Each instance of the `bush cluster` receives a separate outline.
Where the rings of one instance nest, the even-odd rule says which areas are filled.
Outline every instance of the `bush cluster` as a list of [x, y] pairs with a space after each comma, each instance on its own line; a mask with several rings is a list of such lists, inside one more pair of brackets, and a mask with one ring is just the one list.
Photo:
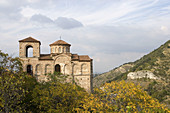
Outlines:
[[0, 51], [0, 112], [4, 113], [15, 112], [41, 113], [65, 113], [69, 112], [78, 113], [107, 112], [154, 112], [152, 113], [158, 112], [165, 113], [169, 111], [155, 99], [150, 96], [138, 86], [134, 85], [133, 83], [124, 81], [107, 83], [103, 87], [94, 89], [94, 91], [92, 94], [88, 94], [85, 90], [76, 85], [74, 82], [72, 83], [63, 82], [65, 78], [60, 74], [56, 74], [48, 75], [50, 81], [44, 82], [39, 82], [32, 76], [27, 74], [22, 71], [22, 66], [19, 58], [14, 58], [10, 57], [6, 54], [5, 54]]

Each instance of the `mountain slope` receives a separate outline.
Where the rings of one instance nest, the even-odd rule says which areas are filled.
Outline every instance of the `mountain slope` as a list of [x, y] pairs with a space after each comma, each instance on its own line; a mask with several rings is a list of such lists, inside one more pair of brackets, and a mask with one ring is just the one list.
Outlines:
[[93, 79], [93, 85], [94, 87], [98, 87], [103, 84], [107, 82], [109, 82], [113, 80], [117, 77], [119, 77], [123, 74], [121, 73], [125, 73], [129, 71], [134, 65], [129, 63], [125, 64], [124, 64], [119, 67], [116, 68], [110, 71], [97, 76]]
[[162, 77], [166, 79], [169, 79], [170, 71], [170, 40], [165, 43], [165, 44], [161, 46], [157, 49], [147, 55], [144, 56], [140, 59], [134, 62], [134, 67], [129, 70], [133, 72], [135, 71], [144, 70], [149, 70], [155, 74], [157, 76]]
[[104, 83], [107, 82], [114, 80], [118, 80], [124, 78], [122, 79], [126, 79], [127, 73], [132, 72], [134, 72], [142, 70], [149, 70], [155, 74], [156, 76], [161, 77], [166, 80], [168, 81], [170, 78], [170, 40], [168, 41], [157, 49], [153, 51], [147, 55], [144, 56], [138, 60], [137, 61], [124, 64], [119, 67], [116, 68], [108, 72], [102, 74], [95, 77], [93, 81], [94, 86], [98, 87], [99, 86]]
[[[124, 64], [119, 67], [114, 69], [110, 71], [97, 76], [98, 77], [95, 77], [93, 81], [94, 87], [98, 87], [107, 82], [109, 82], [117, 80], [121, 80], [123, 79], [127, 81], [131, 81], [137, 84], [140, 84], [143, 88], [145, 90], [152, 96], [156, 98], [161, 102], [166, 104], [170, 107], [170, 64], [170, 40], [164, 44], [150, 53], [144, 56], [138, 60], [137, 61]], [[148, 71], [154, 74], [158, 79], [156, 80], [152, 80], [144, 78], [136, 79], [127, 79], [127, 77], [128, 73], [132, 72], [136, 72], [136, 73], [140, 71], [144, 71], [144, 70]]]

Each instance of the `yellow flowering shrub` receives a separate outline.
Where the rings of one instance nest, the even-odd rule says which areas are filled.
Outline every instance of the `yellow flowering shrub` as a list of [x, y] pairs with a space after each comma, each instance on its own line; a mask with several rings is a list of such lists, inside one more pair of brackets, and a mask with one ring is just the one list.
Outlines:
[[162, 113], [166, 113], [170, 112], [165, 106], [159, 103], [158, 100], [157, 100], [153, 98], [144, 91], [142, 89], [139, 85], [135, 85], [135, 84], [131, 82], [119, 81], [120, 82], [115, 82], [107, 83], [99, 89], [100, 88], [96, 88], [94, 89], [94, 93], [86, 97], [85, 98], [82, 102], [81, 106], [80, 107], [75, 109], [77, 113], [78, 112], [111, 112], [132, 113], [139, 112], [144, 113], [142, 112], [150, 113], [154, 113], [158, 112]]

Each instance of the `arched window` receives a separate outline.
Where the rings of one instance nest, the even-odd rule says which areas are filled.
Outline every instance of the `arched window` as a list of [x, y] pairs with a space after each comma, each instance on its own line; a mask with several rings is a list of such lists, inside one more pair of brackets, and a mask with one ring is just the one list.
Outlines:
[[55, 49], [55, 53], [59, 52], [57, 50], [57, 46]]
[[66, 52], [69, 53], [69, 47], [66, 47]]
[[63, 49], [62, 53], [64, 53], [65, 49], [64, 51], [64, 46]]
[[57, 72], [61, 72], [60, 66], [61, 65], [57, 64], [55, 66], [55, 71]]
[[76, 63], [73, 67], [73, 75], [80, 75], [80, 68]]
[[33, 57], [33, 47], [30, 45], [26, 47], [26, 57]]
[[65, 51], [67, 54], [67, 47], [65, 47]]
[[37, 64], [36, 67], [36, 75], [41, 75], [42, 73], [42, 69], [40, 64]]
[[81, 72], [82, 76], [84, 74], [89, 74], [88, 69], [88, 68], [87, 64], [82, 64], [81, 67]]
[[61, 47], [59, 47], [59, 53], [61, 53]]
[[48, 63], [45, 67], [45, 74], [47, 74], [51, 73], [51, 69], [49, 64]]
[[31, 75], [33, 75], [33, 69], [32, 65], [27, 65], [27, 73]]
[[64, 66], [64, 74], [67, 75], [71, 74], [70, 69], [71, 66], [67, 64]]

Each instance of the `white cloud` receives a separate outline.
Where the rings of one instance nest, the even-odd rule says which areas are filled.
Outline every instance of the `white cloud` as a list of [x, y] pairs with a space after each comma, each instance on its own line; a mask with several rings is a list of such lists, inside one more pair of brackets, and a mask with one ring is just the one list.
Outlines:
[[34, 15], [29, 19], [32, 21], [34, 21], [40, 23], [53, 23], [53, 20], [52, 20], [46, 16], [40, 14], [36, 14]]
[[24, 17], [31, 18], [33, 15], [38, 14], [39, 11], [36, 9], [30, 8], [32, 7], [26, 6], [28, 7], [23, 7], [21, 8], [21, 12], [20, 12]]
[[27, 0], [28, 2], [33, 3], [39, 2], [41, 0]]
[[58, 26], [64, 29], [68, 29], [80, 27], [83, 27], [83, 24], [80, 22], [72, 18], [60, 17], [58, 17], [55, 21], [55, 22], [57, 25]]
[[49, 27], [56, 27], [64, 29], [70, 29], [74, 28], [83, 27], [83, 24], [80, 22], [72, 18], [63, 17], [59, 17], [55, 20], [53, 20], [50, 18], [41, 14], [37, 14], [33, 15], [30, 19], [30, 21], [35, 22], [37, 22], [33, 24], [36, 24], [37, 23], [43, 27], [45, 26], [42, 26], [46, 24], [48, 28]]
[[170, 36], [170, 22], [169, 24], [170, 16], [170, 9], [169, 11], [170, 4], [169, 0], [126, 0], [106, 0], [102, 1], [96, 0], [86, 0], [82, 1], [74, 0], [48, 0], [44, 1], [36, 0], [29, 0], [25, 1], [17, 0], [1, 0], [0, 3], [0, 38], [0, 49], [6, 52], [11, 53], [18, 53], [18, 40], [31, 36], [41, 41], [42, 43], [41, 47], [42, 53], [49, 53], [49, 44], [59, 39], [60, 36], [67, 42], [72, 44], [71, 49], [73, 53], [83, 54], [87, 54], [94, 59], [94, 64], [95, 72], [100, 72], [107, 71], [113, 68], [129, 61], [133, 61], [141, 56], [146, 53], [150, 52], [168, 40]]
[[169, 29], [165, 26], [161, 26], [161, 30], [167, 32], [168, 30]]
[[[170, 31], [168, 27], [166, 26], [161, 26], [161, 28], [160, 28], [163, 34], [164, 33], [165, 35], [169, 35], [170, 37]], [[170, 27], [170, 26], [169, 25], [169, 27]]]
[[10, 3], [6, 0], [0, 0], [0, 6], [8, 6], [9, 4]]

